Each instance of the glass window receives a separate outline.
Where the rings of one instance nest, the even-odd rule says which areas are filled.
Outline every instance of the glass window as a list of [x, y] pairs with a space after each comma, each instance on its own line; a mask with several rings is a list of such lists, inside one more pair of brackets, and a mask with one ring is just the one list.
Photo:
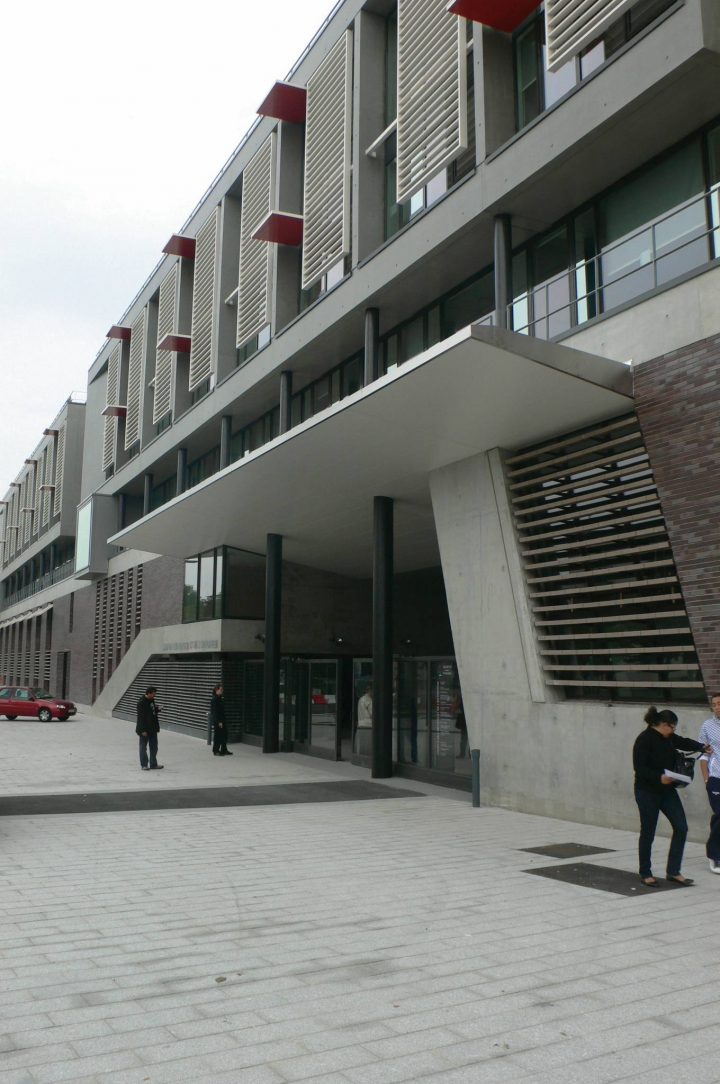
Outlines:
[[513, 294], [512, 313], [512, 326], [515, 331], [525, 334], [529, 334], [529, 307], [527, 261], [527, 251], [523, 250], [513, 256], [512, 269]]
[[532, 300], [534, 323], [533, 333], [536, 337], [549, 338], [571, 327], [568, 233], [566, 226], [562, 226], [538, 241], [533, 247], [533, 283]]
[[493, 272], [490, 271], [459, 289], [441, 302], [441, 334], [444, 339], [494, 310], [494, 283]]
[[386, 18], [385, 47], [385, 124], [386, 128], [397, 116], [397, 8]]
[[92, 501], [89, 501], [79, 509], [77, 514], [76, 543], [76, 558], [75, 567], [77, 571], [87, 568], [90, 561], [91, 531]]
[[594, 71], [604, 63], [605, 59], [605, 50], [604, 41], [600, 39], [585, 50], [580, 57], [580, 75], [581, 79], [585, 79]]
[[707, 259], [706, 240], [698, 235], [704, 228], [704, 201], [700, 199], [673, 223], [674, 215], [667, 224], [653, 227], [652, 223], [704, 191], [704, 178], [700, 140], [696, 139], [661, 160], [612, 191], [599, 201], [598, 216], [602, 253], [603, 298], [605, 309], [611, 308], [653, 288], [656, 283], [655, 256], [660, 257], [656, 281], [667, 281], [691, 267], [697, 266]]
[[416, 317], [404, 325], [401, 329], [401, 352], [400, 361], [405, 361], [420, 354], [425, 348], [424, 318], [422, 314]]
[[198, 620], [206, 620], [213, 617], [214, 607], [214, 551], [210, 550], [200, 556], [199, 592], [198, 597]]
[[199, 560], [196, 556], [185, 561], [185, 568], [182, 611], [182, 618], [183, 622], [192, 622], [197, 620], [198, 578], [198, 570]]
[[554, 72], [547, 69], [547, 47], [543, 44], [542, 50], [543, 60], [544, 95], [544, 106], [546, 110], [576, 86], [578, 80], [577, 65], [574, 57]]
[[542, 96], [540, 76], [541, 54], [539, 35], [539, 21], [535, 20], [515, 37], [514, 42], [517, 123], [518, 129], [522, 129], [542, 112]]
[[224, 553], [223, 549], [217, 549], [215, 555], [215, 572], [214, 595], [214, 618], [223, 618], [223, 609]]
[[314, 406], [316, 413], [328, 407], [331, 403], [331, 395], [330, 378], [326, 375], [315, 382]]
[[341, 398], [351, 394], [359, 390], [363, 385], [363, 359], [361, 355], [358, 355], [343, 364], [341, 372]]
[[577, 216], [574, 223], [575, 286], [577, 324], [581, 324], [597, 315], [598, 305], [597, 246], [594, 209], [590, 209]]
[[717, 259], [720, 255], [720, 127], [714, 129], [708, 134], [707, 141], [710, 189], [710, 208], [713, 232], [712, 237], [712, 257]]

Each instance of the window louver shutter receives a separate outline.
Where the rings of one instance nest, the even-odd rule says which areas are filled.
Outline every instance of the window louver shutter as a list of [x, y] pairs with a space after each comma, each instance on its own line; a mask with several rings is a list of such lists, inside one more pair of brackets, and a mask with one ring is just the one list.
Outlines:
[[218, 229], [218, 209], [216, 208], [210, 218], [197, 235], [194, 268], [194, 277], [189, 381], [189, 390], [193, 391], [211, 376], [213, 369], [213, 341]]
[[[156, 355], [153, 414], [153, 423], [157, 423], [171, 411], [172, 407], [173, 377], [174, 373], [173, 356], [172, 352], [158, 349]], [[174, 328], [179, 265], [176, 263], [161, 285], [159, 295], [157, 343], [161, 342], [165, 336], [174, 332]]]
[[65, 444], [65, 426], [61, 426], [57, 438], [57, 445], [55, 475], [54, 514], [60, 514], [62, 507], [64, 466]]
[[[117, 405], [118, 401], [119, 387], [120, 347], [116, 347], [111, 354], [108, 363], [108, 368], [106, 394], [106, 405]], [[104, 426], [103, 452], [102, 465], [104, 470], [108, 469], [115, 461], [117, 426], [117, 417], [104, 417]]]
[[[51, 465], [52, 445], [46, 445], [43, 451], [42, 478], [43, 484], [47, 485], [51, 484]], [[51, 490], [43, 490], [41, 502], [41, 522], [42, 526], [47, 525], [50, 513], [51, 494]]]
[[600, 35], [607, 27], [629, 9], [636, 0], [545, 0], [545, 15], [547, 51], [547, 66], [550, 71], [556, 70], [577, 54]]
[[31, 483], [31, 477], [28, 471], [24, 476], [22, 480], [21, 498], [21, 526], [22, 530], [23, 544], [28, 544], [30, 536], [30, 530], [31, 516], [29, 512], [23, 512], [22, 509], [28, 508], [32, 504]]
[[307, 83], [307, 108], [305, 158], [303, 255], [302, 286], [308, 288], [350, 251], [350, 198], [352, 110], [352, 32], [348, 30]]
[[416, 193], [443, 168], [467, 149], [467, 87], [466, 20], [448, 15], [446, 0], [398, 0], [397, 201], [404, 202]]
[[128, 371], [127, 406], [125, 437], [125, 450], [131, 448], [140, 438], [140, 423], [142, 407], [143, 389], [143, 364], [145, 341], [145, 310], [143, 310], [133, 323], [131, 329]]
[[274, 207], [275, 181], [275, 134], [272, 133], [243, 172], [238, 302], [237, 345], [241, 346], [266, 326], [269, 321], [271, 298], [271, 264], [272, 246], [267, 242], [254, 240], [251, 235]]

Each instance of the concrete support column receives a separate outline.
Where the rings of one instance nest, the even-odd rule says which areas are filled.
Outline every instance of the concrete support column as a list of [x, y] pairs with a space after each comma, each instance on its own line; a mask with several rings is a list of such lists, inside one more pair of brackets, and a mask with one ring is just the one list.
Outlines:
[[392, 712], [393, 690], [393, 544], [394, 511], [392, 498], [376, 496], [374, 502], [373, 598], [372, 641], [373, 665], [372, 774], [373, 778], [386, 778], [392, 776]]
[[151, 498], [151, 493], [153, 486], [153, 474], [148, 472], [144, 475], [143, 506], [143, 516], [147, 516], [150, 512]]
[[365, 387], [379, 377], [379, 310], [375, 308], [367, 308], [365, 312], [364, 372], [364, 383]]
[[232, 415], [224, 415], [221, 417], [220, 436], [220, 455], [219, 464], [220, 470], [230, 465], [230, 447], [232, 424]]
[[505, 214], [495, 215], [494, 224], [494, 272], [495, 294], [495, 326], [503, 328], [508, 328], [508, 307], [512, 299], [512, 245], [511, 234], [512, 228], [511, 217]]
[[286, 433], [291, 427], [291, 407], [293, 376], [292, 371], [282, 371], [280, 378], [279, 423], [279, 429], [280, 433]]
[[282, 535], [268, 534], [266, 552], [265, 627], [263, 719], [263, 753], [275, 753], [279, 751], [279, 700], [280, 654], [282, 587]]
[[187, 448], [181, 447], [177, 451], [176, 486], [176, 495], [179, 496], [185, 491], [186, 486], [187, 464]]

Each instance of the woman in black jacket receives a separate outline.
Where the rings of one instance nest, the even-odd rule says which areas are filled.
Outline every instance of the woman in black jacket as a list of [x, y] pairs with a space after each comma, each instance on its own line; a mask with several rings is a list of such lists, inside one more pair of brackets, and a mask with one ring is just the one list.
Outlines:
[[673, 830], [668, 856], [666, 874], [667, 880], [681, 886], [693, 885], [693, 879], [683, 877], [680, 871], [688, 828], [684, 809], [677, 791], [677, 782], [665, 773], [674, 770], [677, 750], [702, 752], [706, 748], [694, 740], [675, 735], [678, 718], [670, 709], [659, 710], [650, 706], [644, 718], [647, 728], [636, 739], [633, 749], [633, 763], [635, 771], [635, 797], [639, 810], [641, 827], [639, 841], [639, 870], [641, 883], [653, 888], [659, 884], [651, 872], [651, 851], [660, 811], [668, 818]]
[[223, 684], [218, 684], [213, 689], [209, 710], [213, 727], [213, 755], [233, 755], [227, 748], [227, 731], [223, 693]]

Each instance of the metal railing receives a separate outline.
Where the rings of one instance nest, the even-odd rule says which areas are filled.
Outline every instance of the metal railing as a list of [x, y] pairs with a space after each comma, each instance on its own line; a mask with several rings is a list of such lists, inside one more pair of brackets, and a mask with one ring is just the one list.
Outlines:
[[6, 609], [73, 575], [75, 568], [75, 562], [73, 557], [62, 565], [43, 574], [6, 597], [0, 604], [0, 609]]
[[553, 338], [598, 316], [618, 308], [720, 258], [720, 184], [677, 206], [665, 215], [644, 225], [585, 260], [575, 263], [562, 272], [516, 296], [508, 306], [508, 326], [518, 332], [546, 339]]

